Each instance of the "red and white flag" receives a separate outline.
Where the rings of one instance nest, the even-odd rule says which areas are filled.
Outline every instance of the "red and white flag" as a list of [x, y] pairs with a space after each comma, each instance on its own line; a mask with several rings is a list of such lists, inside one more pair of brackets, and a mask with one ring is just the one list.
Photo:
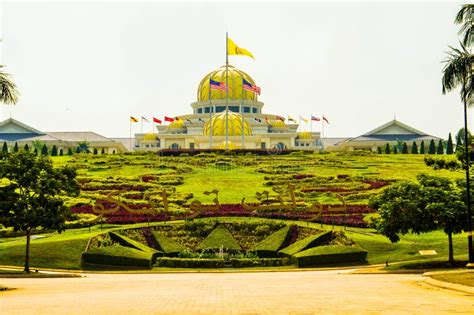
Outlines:
[[166, 116], [164, 116], [164, 120], [167, 122], [173, 122], [174, 120], [174, 118]]
[[155, 123], [162, 124], [162, 120], [161, 120], [157, 118], [153, 117], [153, 122]]

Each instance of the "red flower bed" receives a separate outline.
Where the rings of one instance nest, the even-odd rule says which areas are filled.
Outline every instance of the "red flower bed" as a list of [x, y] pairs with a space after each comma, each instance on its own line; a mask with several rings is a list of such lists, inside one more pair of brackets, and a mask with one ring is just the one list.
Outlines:
[[296, 174], [292, 176], [294, 177], [293, 178], [298, 180], [307, 178], [311, 178], [315, 176], [311, 174]]

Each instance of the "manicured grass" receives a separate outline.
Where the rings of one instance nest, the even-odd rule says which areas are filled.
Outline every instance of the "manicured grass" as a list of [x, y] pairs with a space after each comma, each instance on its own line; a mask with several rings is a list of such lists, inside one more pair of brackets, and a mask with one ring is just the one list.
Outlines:
[[227, 251], [229, 250], [234, 251], [240, 251], [241, 247], [233, 237], [229, 231], [222, 225], [218, 225], [203, 241], [202, 243], [197, 246], [197, 250], [204, 250], [208, 249], [213, 250], [218, 250], [222, 248]]
[[113, 246], [99, 247], [95, 247], [90, 249], [82, 254], [82, 259], [83, 263], [99, 265], [104, 265], [119, 266], [151, 268], [153, 261], [153, 253], [149, 251], [143, 251], [133, 248], [114, 244]]
[[366, 261], [367, 252], [359, 247], [335, 245], [328, 245], [326, 246], [320, 246], [307, 249], [298, 253], [293, 256], [295, 259], [298, 267], [308, 267], [327, 264], [332, 264], [352, 262], [357, 262], [361, 263]]
[[259, 257], [276, 257], [278, 250], [285, 246], [289, 243], [290, 239], [290, 235], [291, 225], [288, 225], [274, 233], [269, 236], [259, 243], [254, 246], [250, 251], [256, 252]]
[[153, 232], [152, 235], [159, 249], [165, 253], [170, 255], [174, 255], [179, 253], [187, 249], [183, 246], [174, 241], [174, 240], [163, 235], [158, 232]]
[[294, 243], [287, 247], [280, 250], [279, 253], [287, 256], [291, 256], [302, 251], [311, 247], [318, 246], [327, 241], [331, 240], [331, 231], [324, 231], [312, 236], [307, 237], [301, 240]]
[[470, 272], [470, 273], [463, 272], [461, 273], [449, 273], [437, 275], [432, 275], [431, 277], [437, 280], [444, 281], [452, 283], [464, 285], [474, 287], [474, 273]]

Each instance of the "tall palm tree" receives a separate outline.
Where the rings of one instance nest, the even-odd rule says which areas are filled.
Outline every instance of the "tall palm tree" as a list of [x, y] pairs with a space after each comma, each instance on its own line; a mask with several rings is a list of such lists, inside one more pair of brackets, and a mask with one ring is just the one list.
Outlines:
[[[460, 92], [464, 107], [464, 130], [467, 131], [467, 113], [468, 101], [470, 101], [474, 95], [474, 73], [473, 69], [474, 63], [474, 55], [467, 50], [466, 46], [461, 43], [461, 49], [450, 47], [451, 51], [447, 52], [447, 56], [444, 61], [445, 65], [443, 69], [442, 86], [442, 90], [443, 94], [460, 87]], [[466, 164], [465, 168], [466, 172], [466, 181], [468, 217], [468, 231], [472, 232], [472, 217], [470, 191], [469, 158], [469, 150], [468, 133], [464, 131], [464, 139]], [[474, 267], [474, 254], [472, 238], [472, 233], [468, 233], [469, 267]]]
[[1, 65], [0, 66], [0, 103], [9, 104], [14, 104], [17, 102], [18, 98], [18, 92], [16, 86], [11, 79], [9, 74], [6, 73], [1, 69], [5, 66]]
[[465, 46], [469, 47], [474, 44], [474, 4], [464, 4], [461, 9], [458, 13], [455, 19], [455, 23], [461, 25], [461, 28], [459, 32], [463, 39], [462, 42]]

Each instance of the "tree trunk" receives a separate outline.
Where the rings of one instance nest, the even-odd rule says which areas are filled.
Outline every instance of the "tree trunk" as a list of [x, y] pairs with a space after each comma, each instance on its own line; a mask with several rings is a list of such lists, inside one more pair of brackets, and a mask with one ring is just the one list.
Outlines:
[[448, 237], [449, 251], [449, 263], [452, 265], [454, 265], [454, 257], [453, 248], [452, 233], [448, 233]]
[[26, 232], [26, 246], [25, 261], [24, 270], [25, 272], [30, 273], [29, 262], [30, 241], [31, 232], [32, 231], [28, 230]]

